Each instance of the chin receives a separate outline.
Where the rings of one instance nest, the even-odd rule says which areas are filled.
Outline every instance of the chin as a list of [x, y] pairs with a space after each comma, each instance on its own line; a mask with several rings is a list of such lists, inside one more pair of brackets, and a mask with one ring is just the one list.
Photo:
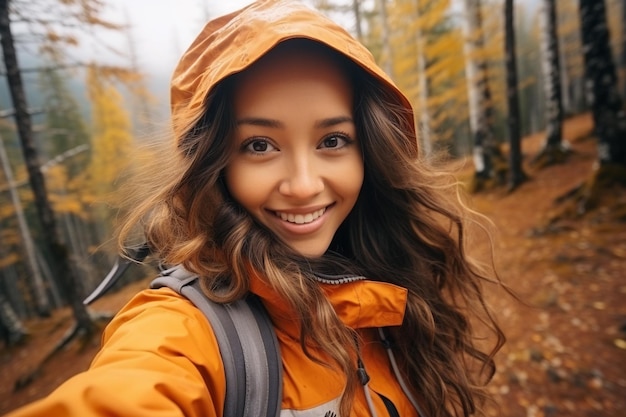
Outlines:
[[325, 251], [323, 252], [307, 252], [297, 251], [300, 255], [306, 258], [313, 259], [317, 259], [322, 257], [325, 253]]
[[316, 259], [322, 257], [326, 252], [328, 248], [327, 247], [319, 250], [312, 250], [309, 248], [304, 248], [292, 247], [293, 250], [301, 256], [307, 258], [312, 259]]

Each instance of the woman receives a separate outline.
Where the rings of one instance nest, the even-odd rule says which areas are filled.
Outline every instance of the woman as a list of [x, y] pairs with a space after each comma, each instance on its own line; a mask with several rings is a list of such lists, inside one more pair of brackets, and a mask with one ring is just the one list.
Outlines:
[[[174, 148], [155, 163], [161, 173], [142, 183], [119, 237], [122, 247], [127, 247], [138, 231], [161, 264], [182, 266], [201, 276], [207, 297], [219, 302], [231, 302], [251, 292], [260, 297], [274, 325], [282, 354], [283, 392], [281, 416], [468, 416], [478, 411], [485, 398], [484, 386], [494, 373], [493, 357], [504, 338], [485, 306], [480, 282], [488, 280], [464, 253], [466, 222], [469, 212], [457, 199], [452, 178], [434, 169], [419, 154], [411, 106], [374, 61], [368, 51], [334, 23], [295, 1], [261, 1], [209, 23], [182, 58], [173, 76], [171, 93]], [[224, 369], [212, 330], [200, 312], [184, 298], [168, 289], [142, 291], [116, 316], [105, 332], [102, 348], [88, 371], [71, 379], [45, 399], [10, 415], [16, 417], [41, 415], [120, 416], [222, 416], [225, 388]], [[495, 347], [485, 353], [476, 346], [470, 322], [478, 318], [496, 335]]]

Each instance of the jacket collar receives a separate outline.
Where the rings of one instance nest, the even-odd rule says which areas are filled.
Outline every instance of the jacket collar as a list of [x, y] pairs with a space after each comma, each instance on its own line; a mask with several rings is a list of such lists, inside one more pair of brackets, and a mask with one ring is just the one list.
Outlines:
[[[398, 326], [402, 324], [406, 307], [407, 295], [407, 289], [392, 284], [367, 280], [357, 281], [339, 284], [319, 284], [341, 320], [346, 325], [354, 329], [378, 327]], [[299, 334], [299, 325], [293, 311], [285, 300], [280, 297], [262, 277], [253, 274], [250, 284], [250, 291], [260, 297], [275, 325], [279, 328], [295, 337]]]

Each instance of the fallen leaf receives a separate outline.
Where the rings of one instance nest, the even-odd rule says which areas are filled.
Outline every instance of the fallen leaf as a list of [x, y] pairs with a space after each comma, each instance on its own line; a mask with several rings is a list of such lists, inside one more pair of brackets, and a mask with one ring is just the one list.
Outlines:
[[614, 345], [619, 348], [625, 350], [626, 350], [626, 340], [617, 338], [619, 339], [614, 339]]

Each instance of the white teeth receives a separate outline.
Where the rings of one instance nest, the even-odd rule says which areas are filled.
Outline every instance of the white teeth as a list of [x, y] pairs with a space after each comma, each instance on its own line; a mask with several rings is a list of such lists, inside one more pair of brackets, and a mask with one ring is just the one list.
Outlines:
[[279, 212], [275, 212], [282, 220], [297, 224], [305, 224], [310, 223], [320, 217], [325, 212], [326, 208], [321, 209], [316, 211], [312, 213], [305, 214], [305, 215]]

